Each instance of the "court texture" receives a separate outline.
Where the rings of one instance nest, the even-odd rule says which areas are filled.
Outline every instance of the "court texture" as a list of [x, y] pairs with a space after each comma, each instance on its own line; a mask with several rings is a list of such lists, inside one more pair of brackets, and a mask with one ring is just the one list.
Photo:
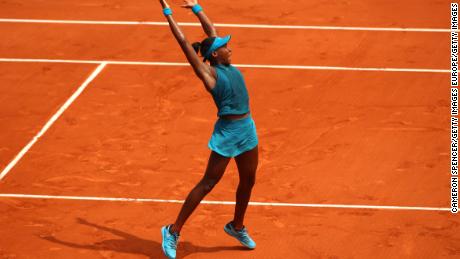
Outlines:
[[[238, 176], [235, 163], [231, 162], [222, 180], [198, 208], [184, 227], [178, 249], [178, 258], [275, 258], [460, 258], [459, 217], [450, 211], [450, 2], [442, 0], [359, 0], [347, 1], [201, 0], [201, 4], [221, 35], [232, 34], [233, 63], [244, 73], [250, 96], [250, 103], [260, 140], [260, 160], [257, 180], [245, 222], [258, 246], [253, 252], [245, 250], [223, 232], [223, 226], [232, 219]], [[174, 220], [186, 195], [202, 176], [209, 156], [207, 144], [212, 132], [217, 112], [211, 97], [193, 72], [172, 35], [157, 0], [1, 0], [0, 8], [0, 258], [162, 258], [160, 227]], [[171, 4], [176, 17], [190, 42], [202, 40], [205, 35], [192, 12], [179, 8], [176, 1]]]

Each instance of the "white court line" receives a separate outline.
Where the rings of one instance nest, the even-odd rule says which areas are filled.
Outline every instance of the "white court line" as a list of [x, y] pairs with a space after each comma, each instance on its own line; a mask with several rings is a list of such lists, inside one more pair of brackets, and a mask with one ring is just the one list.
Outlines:
[[[284, 203], [262, 202], [249, 202], [249, 205], [254, 206], [290, 207], [299, 207], [322, 208], [356, 209], [390, 210], [404, 210], [427, 211], [450, 211], [450, 208], [428, 207], [395, 206], [360, 205], [330, 204], [318, 204], [296, 203]], [[36, 199], [48, 199], [69, 200], [92, 201], [104, 201], [127, 202], [138, 202], [161, 203], [184, 203], [184, 200], [170, 200], [160, 199], [138, 198], [119, 198], [99, 197], [77, 196], [67, 196], [45, 195], [15, 194], [0, 194], [0, 198]], [[201, 204], [222, 205], [235, 205], [235, 202], [225, 201], [207, 201], [203, 200]]]
[[[407, 72], [430, 73], [450, 73], [451, 71], [447, 69], [430, 69], [408, 68], [371, 68], [324, 66], [309, 66], [287, 65], [268, 65], [246, 64], [234, 64], [235, 66], [245, 68], [254, 68], [277, 69], [286, 69], [309, 70], [330, 70], [353, 71], [366, 71], [389, 72]], [[0, 62], [16, 62], [59, 63], [89, 64], [99, 64], [103, 62], [113, 65], [130, 65], [153, 66], [189, 66], [189, 63], [171, 62], [157, 62], [135, 61], [111, 61], [105, 60], [101, 61], [95, 60], [74, 60], [52, 59], [34, 59], [12, 58], [0, 58]]]
[[33, 138], [16, 156], [5, 168], [0, 175], [0, 182], [10, 171], [19, 161], [30, 149], [38, 140], [52, 125], [63, 113], [75, 100], [98, 74], [103, 70], [107, 63], [103, 62], [95, 69], [92, 73], [74, 93], [60, 108], [48, 121], [38, 133]]
[[[451, 32], [451, 29], [435, 28], [414, 28], [368, 27], [337, 26], [314, 26], [292, 25], [281, 25], [247, 24], [214, 23], [215, 27], [245, 28], [268, 29], [286, 29], [309, 30], [336, 30], [359, 31], [377, 31], [400, 32]], [[142, 25], [165, 26], [169, 26], [168, 22], [138, 21], [105, 21], [83, 20], [59, 20], [37, 19], [15, 19], [1, 18], [0, 22], [5, 23], [33, 23], [56, 24], [69, 24], [92, 25]], [[179, 22], [179, 26], [184, 26], [201, 27], [201, 23]]]

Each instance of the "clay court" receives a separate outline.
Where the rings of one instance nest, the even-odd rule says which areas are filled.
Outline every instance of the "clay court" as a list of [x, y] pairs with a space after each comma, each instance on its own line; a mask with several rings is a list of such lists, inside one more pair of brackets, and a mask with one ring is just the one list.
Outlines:
[[[221, 35], [232, 34], [233, 63], [244, 73], [249, 90], [252, 115], [256, 123], [260, 141], [260, 160], [257, 181], [245, 221], [258, 247], [253, 251], [244, 250], [221, 229], [232, 218], [238, 174], [233, 160], [221, 181], [194, 213], [183, 229], [178, 249], [178, 258], [460, 258], [460, 217], [450, 212], [450, 2], [438, 0], [373, 1], [261, 1], [201, 0], [201, 4]], [[0, 258], [162, 258], [160, 227], [175, 219], [184, 198], [202, 176], [209, 156], [207, 145], [217, 115], [212, 98], [194, 74], [167, 26], [157, 0], [101, 0], [7, 0], [0, 2], [0, 151]], [[178, 8], [176, 0], [172, 5], [175, 19], [183, 24], [182, 28], [190, 41], [199, 41], [205, 36], [192, 12]]]

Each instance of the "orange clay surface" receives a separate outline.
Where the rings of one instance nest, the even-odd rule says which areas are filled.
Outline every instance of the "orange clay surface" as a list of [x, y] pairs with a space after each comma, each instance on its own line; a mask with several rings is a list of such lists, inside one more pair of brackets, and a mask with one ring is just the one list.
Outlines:
[[[371, 72], [243, 69], [251, 99], [251, 108], [260, 139], [260, 160], [257, 184], [252, 195], [252, 201], [271, 202], [450, 207], [450, 135], [449, 73]], [[203, 174], [209, 154], [207, 145], [216, 117], [214, 102], [189, 67], [131, 66], [108, 65], [101, 73], [0, 183], [0, 193], [172, 199], [182, 200]], [[246, 251], [222, 232], [223, 225], [232, 219], [233, 206], [202, 204], [190, 218], [183, 230], [177, 258], [456, 258], [460, 256], [460, 219], [451, 212], [277, 207], [249, 207], [245, 223], [259, 246], [255, 251]], [[0, 258], [162, 258], [160, 227], [175, 220], [181, 204], [0, 198]], [[219, 32], [232, 34], [233, 62], [239, 64], [267, 64], [448, 69], [450, 33], [235, 29], [221, 28]], [[185, 62], [184, 58], [167, 27], [0, 23], [0, 58], [32, 58]], [[448, 28], [450, 4], [442, 1], [293, 1], [201, 1], [205, 9], [214, 22], [232, 23]], [[0, 63], [0, 169], [4, 168], [89, 75], [96, 65], [34, 63]], [[0, 1], [0, 18], [164, 21], [156, 1], [30, 1]], [[235, 165], [232, 161], [222, 181], [205, 200], [233, 201], [238, 178]], [[190, 40], [199, 40], [203, 35], [199, 28], [183, 28]], [[190, 14], [175, 7], [177, 21], [197, 21]]]

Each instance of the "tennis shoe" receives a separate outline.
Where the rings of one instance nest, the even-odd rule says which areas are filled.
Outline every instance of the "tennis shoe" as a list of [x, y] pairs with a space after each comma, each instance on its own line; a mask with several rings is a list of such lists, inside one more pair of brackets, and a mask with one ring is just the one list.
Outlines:
[[225, 225], [224, 230], [227, 234], [235, 238], [244, 246], [250, 249], [255, 249], [256, 245], [256, 244], [249, 235], [246, 228], [243, 226], [242, 230], [237, 230], [233, 227], [232, 222], [229, 222], [229, 223]]
[[162, 234], [162, 248], [165, 255], [170, 259], [175, 259], [176, 257], [176, 252], [179, 238], [179, 234], [175, 233], [171, 234], [170, 229], [171, 225], [167, 225], [169, 226], [163, 226], [161, 230]]

